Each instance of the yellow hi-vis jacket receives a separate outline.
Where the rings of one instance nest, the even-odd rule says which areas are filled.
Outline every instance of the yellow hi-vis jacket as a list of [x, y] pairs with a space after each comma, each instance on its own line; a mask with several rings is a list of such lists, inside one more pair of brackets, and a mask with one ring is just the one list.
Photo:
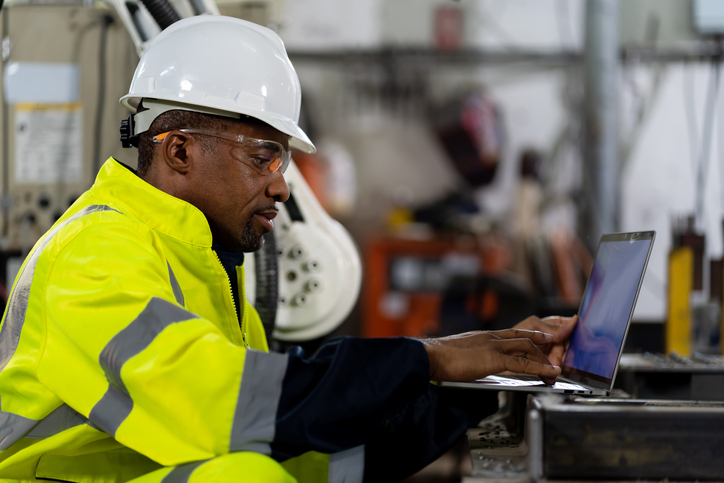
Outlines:
[[[269, 353], [260, 319], [244, 297], [242, 269], [238, 270], [241, 306], [236, 307], [224, 268], [212, 248], [212, 236], [203, 213], [191, 205], [156, 189], [111, 158], [103, 167], [93, 187], [83, 195], [37, 244], [25, 261], [13, 287], [0, 330], [0, 481], [31, 481], [41, 477], [80, 482], [108, 482], [127, 481], [160, 468], [211, 459], [221, 455], [248, 451], [266, 459], [274, 436], [274, 418], [288, 356]], [[264, 481], [264, 464], [240, 472], [237, 481]], [[269, 460], [270, 468], [283, 472], [277, 461]], [[315, 476], [327, 481], [327, 468]], [[361, 472], [360, 461], [350, 466]]]

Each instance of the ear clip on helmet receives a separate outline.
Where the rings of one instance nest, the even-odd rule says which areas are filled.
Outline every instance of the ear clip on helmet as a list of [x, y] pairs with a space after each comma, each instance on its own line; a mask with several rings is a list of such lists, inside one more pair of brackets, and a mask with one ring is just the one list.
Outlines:
[[138, 147], [139, 143], [139, 139], [138, 135], [134, 134], [134, 130], [135, 124], [134, 119], [134, 115], [130, 114], [127, 119], [121, 121], [120, 130], [120, 140], [123, 148], [127, 148]]

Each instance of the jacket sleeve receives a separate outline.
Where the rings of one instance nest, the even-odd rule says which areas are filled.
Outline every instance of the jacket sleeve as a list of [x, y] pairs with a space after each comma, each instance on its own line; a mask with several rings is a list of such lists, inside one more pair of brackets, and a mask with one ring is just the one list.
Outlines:
[[176, 302], [166, 263], [160, 250], [130, 227], [107, 230], [99, 226], [79, 232], [72, 240], [47, 248], [56, 251], [46, 275], [43, 311], [45, 342], [39, 355], [38, 379], [64, 402], [90, 419], [89, 423], [113, 436], [119, 442], [166, 466], [199, 460], [234, 451], [258, 451], [282, 459], [311, 450], [330, 453], [359, 446], [378, 433], [388, 418], [426, 390], [429, 367], [422, 343], [409, 339], [374, 340], [344, 339], [326, 345], [315, 357], [307, 359], [297, 350], [284, 355], [246, 349], [229, 341], [212, 322], [188, 311]]
[[397, 482], [417, 472], [441, 456], [463, 438], [469, 428], [476, 427], [482, 419], [496, 412], [498, 408], [497, 391], [478, 391], [461, 388], [445, 387], [430, 384], [428, 390], [387, 422], [383, 431], [365, 444], [364, 459], [364, 481], [372, 483]]
[[365, 444], [383, 431], [386, 423], [426, 392], [429, 385], [429, 363], [424, 348], [419, 341], [404, 338], [366, 339], [346, 337], [329, 341], [321, 347], [314, 357], [306, 359], [300, 347], [290, 350], [278, 408], [276, 427], [277, 433], [272, 447], [278, 460], [293, 456], [310, 449], [326, 453], [334, 453]]

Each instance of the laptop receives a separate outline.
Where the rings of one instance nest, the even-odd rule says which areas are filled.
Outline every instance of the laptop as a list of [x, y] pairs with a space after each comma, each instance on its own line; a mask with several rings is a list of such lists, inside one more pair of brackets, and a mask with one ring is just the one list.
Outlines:
[[584, 395], [607, 396], [612, 390], [625, 340], [654, 242], [655, 231], [603, 235], [599, 243], [592, 272], [587, 283], [579, 310], [579, 320], [573, 333], [561, 368], [562, 372], [554, 385], [547, 385], [536, 376], [517, 374], [494, 375], [471, 382], [439, 382], [443, 386], [511, 391], [544, 392]]

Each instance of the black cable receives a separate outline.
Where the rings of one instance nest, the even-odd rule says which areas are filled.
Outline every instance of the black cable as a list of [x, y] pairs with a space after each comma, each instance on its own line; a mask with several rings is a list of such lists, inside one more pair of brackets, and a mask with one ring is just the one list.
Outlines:
[[180, 20], [180, 17], [167, 0], [141, 0], [144, 5], [161, 29], [162, 30], [166, 29], [167, 27]]
[[254, 306], [258, 313], [263, 324], [270, 350], [277, 351], [278, 347], [276, 343], [273, 339], [273, 334], [275, 326], [278, 301], [278, 260], [277, 247], [274, 232], [269, 232], [264, 235], [264, 244], [262, 248], [254, 253], [256, 289], [256, 298]]
[[[9, 128], [9, 108], [5, 98], [4, 88], [0, 94], [2, 97], [3, 135], [3, 148], [2, 171], [3, 175], [2, 188], [2, 193], [0, 196], [0, 209], [3, 213], [2, 232], [2, 238], [6, 240], [9, 235], [9, 227], [10, 209], [8, 200], [9, 196], [9, 165], [10, 161], [9, 140], [10, 135]], [[9, 13], [6, 9], [2, 15], [3, 19], [2, 39], [9, 36]], [[0, 52], [2, 56], [2, 67], [3, 73], [6, 61], [4, 52]], [[2, 6], [2, 0], [0, 0], [0, 9]]]
[[105, 105], [106, 89], [106, 80], [107, 74], [106, 70], [107, 46], [107, 40], [108, 28], [114, 21], [113, 17], [109, 15], [104, 15], [100, 20], [99, 58], [98, 59], [98, 89], [94, 130], [93, 159], [93, 170], [91, 183], [100, 169], [102, 124]]

